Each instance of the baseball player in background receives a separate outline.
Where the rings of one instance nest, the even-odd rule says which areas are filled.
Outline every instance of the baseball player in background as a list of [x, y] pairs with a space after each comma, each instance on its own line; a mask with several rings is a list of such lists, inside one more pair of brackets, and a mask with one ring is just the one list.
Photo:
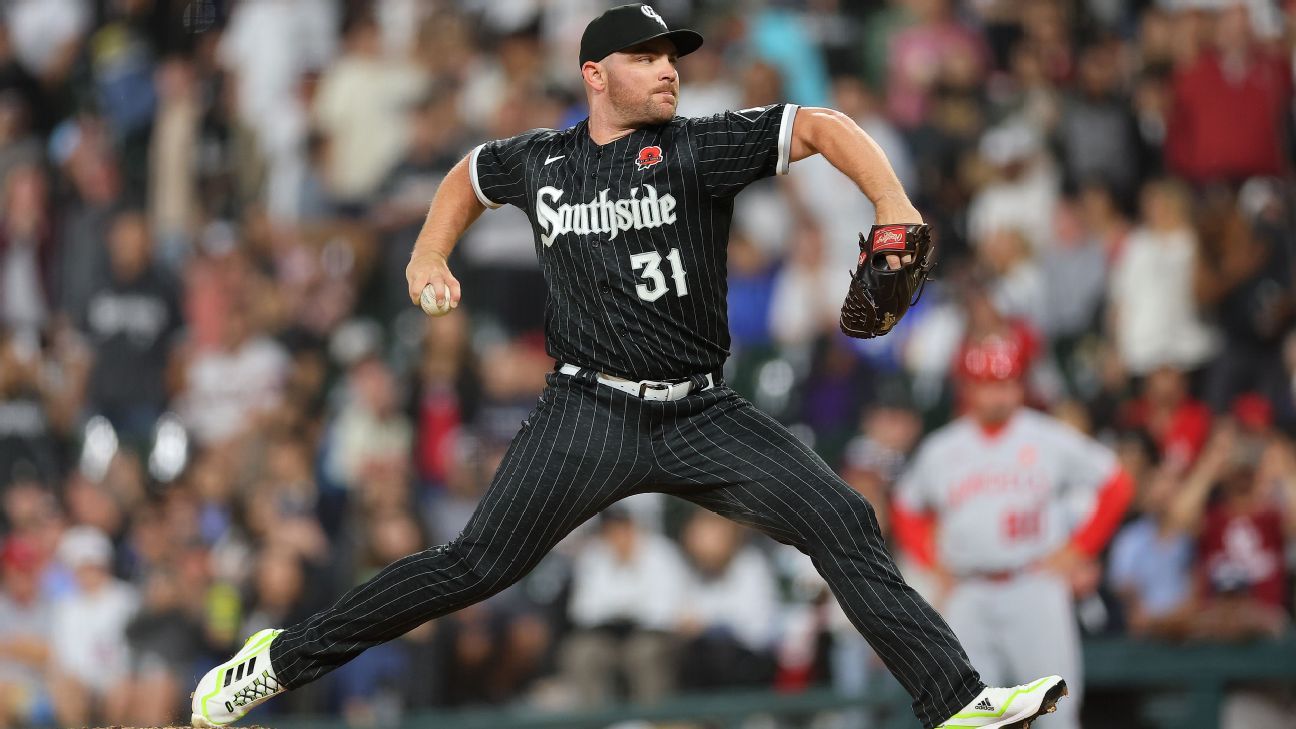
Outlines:
[[[877, 270], [904, 274], [927, 264], [898, 254], [909, 230], [922, 222], [879, 147], [849, 118], [833, 110], [777, 104], [694, 119], [675, 117], [679, 88], [676, 59], [702, 45], [699, 33], [671, 29], [649, 5], [614, 7], [589, 23], [582, 38], [580, 65], [590, 117], [566, 130], [539, 129], [481, 145], [454, 167], [439, 187], [407, 268], [410, 297], [432, 313], [447, 313], [462, 297], [446, 259], [458, 240], [483, 211], [511, 203], [528, 214], [548, 291], [545, 312], [547, 350], [558, 362], [534, 411], [523, 424], [474, 514], [458, 539], [399, 560], [301, 624], [256, 633], [233, 658], [209, 671], [192, 694], [192, 722], [197, 726], [228, 725], [271, 696], [313, 681], [363, 652], [426, 622], [487, 598], [523, 577], [566, 534], [607, 506], [631, 494], [654, 491], [671, 493], [795, 546], [811, 557], [847, 614], [913, 698], [913, 708], [924, 727], [1022, 729], [1066, 694], [1064, 679], [1054, 675], [1011, 689], [986, 687], [946, 622], [902, 579], [886, 549], [872, 506], [781, 425], [725, 386], [720, 375], [730, 345], [726, 313], [726, 251], [735, 195], [758, 178], [787, 173], [790, 163], [820, 153], [870, 198], [887, 235], [861, 259]], [[888, 330], [899, 315], [873, 311], [863, 320]]]
[[1079, 580], [1116, 529], [1133, 494], [1132, 482], [1109, 449], [1052, 416], [1023, 407], [1025, 358], [1022, 344], [1011, 332], [991, 335], [962, 348], [957, 364], [967, 413], [925, 438], [897, 487], [893, 511], [895, 535], [904, 551], [935, 574], [938, 594], [934, 599], [987, 682], [1003, 682], [1043, 673], [1064, 674], [1076, 699], [1059, 705], [1056, 716], [1042, 721], [1040, 729], [1077, 729], [1082, 662], [1079, 634], [1073, 612], [1072, 579]]

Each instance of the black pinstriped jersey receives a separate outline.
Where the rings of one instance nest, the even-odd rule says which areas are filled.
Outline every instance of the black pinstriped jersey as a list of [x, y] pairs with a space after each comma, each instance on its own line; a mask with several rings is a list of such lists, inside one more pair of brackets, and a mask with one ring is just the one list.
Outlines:
[[778, 104], [699, 118], [675, 118], [666, 124], [646, 127], [600, 147], [588, 136], [588, 119], [567, 130], [535, 130], [478, 146], [470, 156], [470, 175], [477, 198], [489, 208], [511, 203], [527, 213], [548, 292], [545, 313], [547, 352], [557, 360], [632, 379], [669, 379], [719, 371], [728, 355], [726, 261], [734, 195], [756, 179], [787, 172], [796, 105]]

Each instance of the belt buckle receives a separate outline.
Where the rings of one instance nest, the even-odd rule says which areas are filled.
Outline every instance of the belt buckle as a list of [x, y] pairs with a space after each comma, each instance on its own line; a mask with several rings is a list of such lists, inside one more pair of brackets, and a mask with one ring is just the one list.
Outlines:
[[671, 385], [667, 383], [642, 381], [639, 388], [639, 397], [642, 399], [646, 399], [646, 392], [649, 390], [663, 390], [667, 391], [669, 400], [669, 392], [671, 388]]

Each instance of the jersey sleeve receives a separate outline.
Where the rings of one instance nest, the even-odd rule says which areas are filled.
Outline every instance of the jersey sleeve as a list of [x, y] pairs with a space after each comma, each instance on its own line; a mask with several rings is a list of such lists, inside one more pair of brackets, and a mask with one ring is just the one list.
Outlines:
[[1111, 449], [1072, 427], [1056, 422], [1052, 439], [1065, 479], [1064, 485], [1067, 490], [1088, 493], [1094, 492], [1111, 478], [1116, 472], [1118, 465], [1115, 454]]
[[692, 134], [702, 186], [714, 197], [731, 197], [753, 181], [776, 174], [787, 174], [790, 162], [792, 129], [798, 107], [794, 104], [775, 104], [767, 106], [724, 112], [713, 116], [690, 119], [688, 123]]
[[474, 148], [470, 154], [469, 165], [470, 178], [475, 195], [484, 206], [494, 209], [506, 204], [524, 207], [527, 195], [526, 175], [527, 161], [536, 143], [548, 130], [533, 130], [510, 138], [486, 142]]

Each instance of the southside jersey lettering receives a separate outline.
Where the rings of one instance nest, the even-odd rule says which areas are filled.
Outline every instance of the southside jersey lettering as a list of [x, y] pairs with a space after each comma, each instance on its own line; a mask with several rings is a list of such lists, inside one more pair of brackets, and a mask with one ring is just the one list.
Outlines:
[[754, 180], [788, 171], [792, 125], [797, 105], [777, 104], [699, 118], [675, 118], [664, 124], [640, 129], [600, 147], [588, 135], [588, 119], [567, 130], [540, 129], [477, 146], [470, 156], [470, 176], [478, 200], [491, 209], [509, 203], [527, 213], [548, 292], [545, 308], [547, 352], [557, 360], [631, 379], [677, 379], [721, 370], [730, 344], [727, 317], [727, 245], [735, 195]]
[[555, 209], [548, 204], [556, 202], [565, 194], [563, 190], [552, 187], [544, 187], [539, 191], [536, 202], [537, 223], [545, 232], [539, 237], [544, 246], [550, 246], [558, 236], [572, 232], [582, 235], [590, 233], [609, 233], [609, 240], [615, 240], [620, 231], [649, 228], [676, 222], [675, 199], [670, 193], [659, 197], [653, 186], [645, 185], [643, 199], [638, 198], [640, 189], [632, 189], [630, 199], [609, 200], [609, 189], [602, 189], [597, 199], [588, 203], [564, 204]]

